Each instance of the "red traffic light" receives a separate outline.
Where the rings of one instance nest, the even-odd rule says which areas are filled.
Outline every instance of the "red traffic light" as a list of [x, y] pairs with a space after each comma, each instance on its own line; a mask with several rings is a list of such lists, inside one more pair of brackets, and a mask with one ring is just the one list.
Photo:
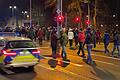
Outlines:
[[89, 19], [88, 21], [87, 19], [86, 24], [89, 25], [90, 23]]
[[64, 17], [60, 15], [58, 16], [57, 17], [57, 21], [59, 22], [63, 22], [64, 21]]
[[75, 22], [80, 22], [80, 17], [76, 17], [75, 20]]

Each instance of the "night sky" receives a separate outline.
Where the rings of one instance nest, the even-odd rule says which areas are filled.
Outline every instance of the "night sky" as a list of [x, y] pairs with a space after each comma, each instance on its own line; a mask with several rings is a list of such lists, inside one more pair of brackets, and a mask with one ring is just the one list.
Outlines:
[[[11, 10], [9, 8], [10, 5], [16, 5], [17, 6], [17, 10], [18, 12], [21, 12], [22, 10], [27, 10], [29, 8], [29, 0], [0, 0], [0, 19], [2, 17], [3, 18], [3, 17], [9, 17], [11, 15]], [[106, 5], [107, 4], [108, 8], [110, 8], [111, 11], [114, 14], [116, 12], [116, 9], [117, 7], [119, 8], [120, 7], [120, 5], [119, 5], [119, 0], [104, 0]], [[119, 13], [120, 11], [118, 11]], [[120, 10], [120, 9], [117, 9]], [[118, 2], [117, 1], [118, 1]], [[118, 4], [117, 4], [118, 3]], [[117, 5], [118, 5], [118, 6]]]
[[19, 12], [24, 11], [27, 9], [28, 9], [29, 5], [28, 2], [29, 4], [29, 0], [0, 0], [0, 17], [7, 17], [11, 16], [11, 9], [9, 9], [9, 6], [13, 6], [13, 5], [17, 6], [17, 10], [15, 11]]
[[120, 0], [104, 0], [108, 7], [110, 9], [112, 14], [115, 14], [116, 12], [119, 13], [120, 11]]

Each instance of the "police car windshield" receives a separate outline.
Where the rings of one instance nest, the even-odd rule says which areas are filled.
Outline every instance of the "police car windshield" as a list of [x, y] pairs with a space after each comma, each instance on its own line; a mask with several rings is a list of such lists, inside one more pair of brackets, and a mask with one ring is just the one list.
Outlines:
[[35, 48], [35, 45], [32, 41], [28, 40], [20, 40], [18, 41], [9, 41], [8, 46], [9, 44], [9, 48]]

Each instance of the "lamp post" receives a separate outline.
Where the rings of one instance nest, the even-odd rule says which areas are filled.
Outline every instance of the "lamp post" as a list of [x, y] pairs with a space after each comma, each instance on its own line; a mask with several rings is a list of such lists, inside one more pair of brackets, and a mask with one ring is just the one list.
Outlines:
[[32, 26], [32, 1], [30, 0], [30, 29]]
[[9, 6], [9, 7], [12, 11], [12, 25], [14, 25], [14, 17], [15, 11], [14, 10], [18, 7], [14, 6]]

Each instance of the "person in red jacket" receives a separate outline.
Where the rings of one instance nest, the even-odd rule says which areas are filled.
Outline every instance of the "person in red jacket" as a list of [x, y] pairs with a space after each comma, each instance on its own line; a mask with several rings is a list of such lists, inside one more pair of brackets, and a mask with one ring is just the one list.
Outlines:
[[40, 27], [37, 33], [39, 44], [40, 45], [42, 45], [43, 37], [44, 33], [42, 29]]
[[85, 35], [83, 31], [82, 30], [81, 28], [78, 34], [78, 39], [79, 45], [79, 49], [77, 53], [79, 55], [80, 54], [80, 50], [82, 50], [82, 54], [81, 57], [85, 57], [83, 43], [84, 45], [85, 39]]
[[96, 39], [98, 44], [100, 44], [101, 36], [101, 32], [98, 30], [97, 29], [96, 35]]

